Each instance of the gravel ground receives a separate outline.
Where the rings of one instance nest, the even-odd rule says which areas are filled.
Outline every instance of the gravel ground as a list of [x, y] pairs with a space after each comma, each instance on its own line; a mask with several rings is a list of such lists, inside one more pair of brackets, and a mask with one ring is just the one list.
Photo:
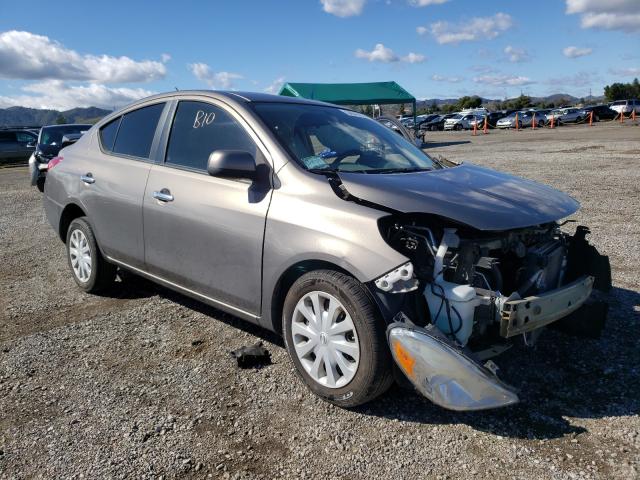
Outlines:
[[[612, 259], [614, 283], [608, 329], [600, 340], [578, 340], [549, 330], [533, 350], [518, 345], [496, 360], [504, 378], [520, 389], [522, 404], [502, 410], [478, 413], [453, 413], [440, 409], [414, 393], [396, 387], [377, 401], [353, 411], [341, 410], [316, 399], [296, 378], [279, 337], [147, 282], [127, 276], [108, 297], [84, 295], [75, 286], [66, 265], [63, 247], [44, 219], [39, 192], [28, 185], [26, 168], [0, 168], [0, 478], [160, 477], [287, 478], [371, 477], [444, 478], [638, 478], [640, 474], [640, 351], [638, 347], [640, 291], [640, 126], [601, 125], [594, 127], [565, 127], [551, 131], [494, 132], [473, 138], [469, 133], [435, 133], [429, 136], [431, 152], [496, 168], [547, 183], [573, 194], [584, 206], [575, 218], [593, 228], [592, 241]], [[273, 355], [273, 365], [257, 370], [237, 370], [228, 351], [262, 340]]]

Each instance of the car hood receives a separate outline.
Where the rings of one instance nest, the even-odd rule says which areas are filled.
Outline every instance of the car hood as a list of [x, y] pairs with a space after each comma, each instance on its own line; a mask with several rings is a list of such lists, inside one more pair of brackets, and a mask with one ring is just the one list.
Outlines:
[[477, 229], [500, 231], [537, 225], [561, 219], [575, 213], [579, 207], [579, 203], [567, 194], [536, 182], [470, 164], [465, 164], [454, 167], [424, 172], [389, 174], [369, 174], [340, 172], [339, 176], [349, 193], [358, 198], [404, 213], [426, 213], [441, 216]]

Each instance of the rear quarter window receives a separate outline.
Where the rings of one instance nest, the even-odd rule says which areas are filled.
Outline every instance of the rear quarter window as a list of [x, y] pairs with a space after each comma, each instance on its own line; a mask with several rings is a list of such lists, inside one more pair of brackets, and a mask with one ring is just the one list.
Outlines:
[[159, 120], [165, 105], [164, 103], [160, 103], [135, 110], [125, 114], [120, 121], [112, 152], [116, 153], [145, 159], [149, 158], [151, 147]]
[[108, 151], [112, 151], [120, 123], [122, 117], [118, 117], [117, 119], [113, 120], [104, 126], [100, 130], [100, 139], [103, 149]]

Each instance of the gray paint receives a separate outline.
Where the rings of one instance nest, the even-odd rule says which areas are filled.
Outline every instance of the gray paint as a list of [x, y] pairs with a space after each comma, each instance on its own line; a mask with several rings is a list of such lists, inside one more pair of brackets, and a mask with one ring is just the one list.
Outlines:
[[[50, 172], [45, 187], [44, 204], [48, 219], [57, 231], [64, 208], [74, 203], [87, 214], [103, 253], [112, 261], [164, 285], [272, 329], [275, 323], [271, 316], [274, 291], [283, 274], [298, 263], [313, 260], [327, 261], [345, 270], [362, 282], [370, 282], [408, 260], [386, 244], [379, 232], [378, 220], [389, 213], [337, 198], [324, 176], [309, 173], [294, 163], [249, 107], [251, 101], [276, 101], [321, 104], [300, 99], [234, 92], [188, 91], [154, 96], [133, 104], [105, 118], [75, 144], [62, 150], [63, 161]], [[377, 175], [340, 174], [351, 194], [397, 210], [433, 212], [482, 229], [512, 228], [561, 218], [575, 211], [578, 204], [569, 197], [542, 185], [471, 166], [466, 166], [421, 174]], [[264, 168], [270, 172], [265, 183], [213, 177], [206, 174], [163, 165], [171, 119], [178, 99], [210, 102], [228, 111], [246, 130], [259, 147]], [[99, 148], [98, 129], [120, 114], [161, 101], [167, 103], [155, 136], [150, 161], [109, 154]], [[153, 197], [155, 191], [169, 189], [174, 201], [163, 203]], [[91, 173], [96, 182], [87, 185], [79, 177]]]
[[542, 184], [470, 164], [464, 164], [456, 167], [432, 171], [403, 174], [371, 175], [340, 173], [340, 177], [348, 191], [355, 196], [403, 212], [423, 212], [445, 217], [481, 230], [506, 230], [541, 224], [569, 216], [578, 210], [579, 203], [566, 194]]

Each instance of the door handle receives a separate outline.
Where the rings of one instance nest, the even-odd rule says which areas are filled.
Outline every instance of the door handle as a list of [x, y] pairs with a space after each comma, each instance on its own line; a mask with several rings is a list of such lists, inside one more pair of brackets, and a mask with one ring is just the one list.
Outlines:
[[81, 176], [81, 180], [86, 184], [91, 184], [95, 183], [95, 180], [90, 172], [86, 174]]
[[174, 200], [174, 198], [171, 194], [169, 190], [165, 188], [161, 189], [163, 190], [153, 192], [153, 198], [154, 198], [162, 202], [170, 202]]

